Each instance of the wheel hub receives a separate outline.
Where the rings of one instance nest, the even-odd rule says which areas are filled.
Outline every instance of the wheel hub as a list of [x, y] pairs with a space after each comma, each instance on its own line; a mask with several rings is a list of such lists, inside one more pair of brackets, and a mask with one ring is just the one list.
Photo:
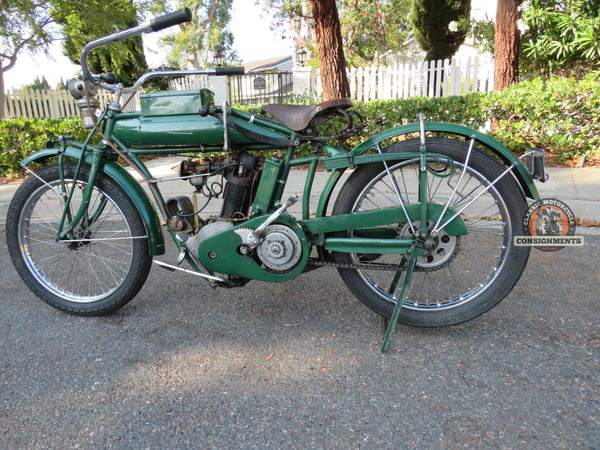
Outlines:
[[[416, 266], [416, 270], [427, 271], [439, 270], [449, 264], [456, 256], [459, 250], [460, 244], [460, 236], [452, 236], [448, 235], [445, 229], [441, 229], [436, 236], [429, 240], [426, 246], [428, 250], [428, 254], [417, 258]], [[410, 224], [406, 223], [400, 233], [400, 238], [407, 238], [412, 236]], [[430, 231], [435, 224], [433, 221], [427, 221], [427, 229]], [[412, 223], [415, 230], [420, 229], [420, 221], [416, 221]]]
[[76, 250], [80, 248], [84, 247], [90, 244], [90, 240], [92, 236], [92, 232], [88, 229], [84, 229], [78, 226], [73, 232], [73, 240], [76, 242], [70, 242], [68, 245], [71, 250]]

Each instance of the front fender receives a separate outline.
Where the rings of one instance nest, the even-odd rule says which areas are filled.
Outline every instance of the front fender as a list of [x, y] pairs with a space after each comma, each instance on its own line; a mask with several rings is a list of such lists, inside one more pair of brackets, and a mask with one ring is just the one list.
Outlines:
[[[505, 165], [509, 166], [514, 164], [516, 170], [513, 172], [521, 187], [525, 195], [536, 200], [541, 198], [532, 178], [524, 164], [507, 148], [497, 141], [485, 134], [470, 128], [464, 126], [442, 122], [425, 122], [424, 126], [426, 132], [438, 132], [451, 134], [467, 138], [475, 137], [475, 141], [486, 148], [501, 159]], [[398, 136], [420, 132], [420, 123], [412, 123], [389, 129], [377, 134], [366, 140], [354, 148], [349, 154], [350, 158], [360, 155], [379, 143]]]
[[[148, 236], [149, 251], [151, 255], [161, 255], [165, 253], [165, 244], [158, 216], [152, 204], [140, 184], [122, 167], [114, 161], [106, 161], [101, 170], [104, 174], [117, 183], [132, 200], [145, 225]], [[84, 154], [82, 149], [74, 146], [68, 145], [64, 147], [50, 147], [39, 151], [29, 156], [21, 162], [21, 166], [25, 167], [32, 162], [42, 162], [52, 157], [60, 154], [80, 160], [83, 156], [84, 163], [91, 164], [91, 151]]]

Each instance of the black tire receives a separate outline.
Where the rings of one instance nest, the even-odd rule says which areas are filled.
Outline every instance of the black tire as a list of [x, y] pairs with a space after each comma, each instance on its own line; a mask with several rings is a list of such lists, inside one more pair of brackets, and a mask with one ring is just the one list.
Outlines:
[[[110, 313], [128, 303], [140, 290], [148, 275], [152, 260], [149, 253], [146, 229], [132, 201], [112, 179], [99, 173], [88, 208], [89, 216], [93, 218], [87, 226], [79, 225], [69, 238], [70, 242], [57, 241], [57, 234], [64, 208], [64, 197], [60, 195], [60, 179], [58, 165], [43, 168], [23, 182], [13, 198], [7, 214], [7, 239], [8, 249], [15, 268], [27, 286], [39, 297], [51, 306], [68, 313], [79, 315], [101, 315]], [[70, 209], [73, 215], [81, 203], [85, 182], [77, 181]], [[64, 165], [64, 177], [67, 190], [72, 186], [76, 165], [69, 163]], [[87, 180], [90, 168], [83, 166], [78, 180]]]
[[[413, 326], [432, 327], [454, 325], [474, 318], [486, 312], [502, 300], [517, 283], [527, 263], [530, 248], [513, 246], [513, 236], [523, 234], [522, 220], [528, 204], [513, 175], [507, 174], [461, 214], [467, 227], [468, 235], [452, 238], [441, 231], [431, 256], [418, 258], [408, 295], [402, 307], [398, 322]], [[367, 265], [371, 262], [397, 264], [401, 263], [402, 255], [364, 255], [335, 253], [336, 262], [346, 264], [365, 265], [364, 269], [339, 269], [342, 278], [351, 291], [366, 305], [378, 314], [391, 318], [402, 285], [394, 271], [378, 271]], [[397, 198], [383, 163], [361, 166], [349, 178], [342, 188], [331, 213], [338, 214], [399, 205]], [[427, 138], [427, 152], [446, 155], [456, 163], [453, 172], [448, 163], [430, 162], [430, 168], [447, 177], [441, 178], [428, 172], [428, 200], [446, 203], [460, 175], [468, 149], [468, 142], [442, 138]], [[457, 211], [496, 179], [506, 168], [498, 161], [475, 146], [472, 152], [467, 171], [451, 205]], [[388, 164], [406, 204], [418, 203], [418, 182], [419, 160]], [[419, 152], [419, 142], [415, 139], [396, 143], [386, 148], [385, 152]], [[399, 237], [408, 237], [410, 232], [408, 224], [390, 224]]]

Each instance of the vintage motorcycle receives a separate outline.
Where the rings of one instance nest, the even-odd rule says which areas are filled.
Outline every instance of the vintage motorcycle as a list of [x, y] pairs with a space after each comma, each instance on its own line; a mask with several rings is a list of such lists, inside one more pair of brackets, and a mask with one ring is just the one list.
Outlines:
[[[173, 263], [154, 260], [159, 266], [201, 276], [213, 286], [232, 288], [257, 280], [279, 283], [294, 279], [304, 272], [325, 266], [336, 267], [347, 286], [359, 300], [388, 321], [383, 347], [385, 351], [396, 323], [429, 327], [452, 325], [480, 316], [502, 300], [516, 284], [528, 260], [529, 248], [514, 246], [513, 237], [523, 233], [522, 221], [529, 199], [540, 198], [532, 179], [544, 180], [543, 152], [534, 149], [526, 154], [527, 165], [486, 134], [458, 125], [420, 121], [381, 132], [349, 150], [333, 144], [361, 132], [363, 120], [346, 98], [314, 105], [269, 104], [254, 114], [214, 104], [213, 94], [207, 89], [140, 94], [141, 111], [124, 112], [121, 105], [122, 87], [112, 74], [90, 74], [86, 56], [96, 47], [191, 20], [189, 10], [184, 9], [90, 42], [82, 50], [80, 80], [70, 81], [70, 90], [81, 110], [84, 126], [92, 130], [83, 143], [70, 136], [59, 136], [21, 163], [31, 175], [16, 192], [7, 215], [7, 243], [14, 266], [28, 287], [49, 305], [74, 315], [107, 315], [129, 302], [144, 285], [154, 257], [165, 253], [164, 231], [170, 234], [181, 254]], [[181, 161], [177, 177], [192, 193], [164, 199], [159, 188], [160, 179], [154, 179], [140, 157], [174, 154], [193, 155]], [[292, 167], [307, 166], [299, 218], [287, 211], [299, 197], [282, 198]], [[147, 73], [136, 82], [136, 90], [149, 78], [192, 74], [225, 75], [244, 73], [241, 67]], [[331, 173], [313, 212], [309, 203], [318, 165]], [[342, 117], [345, 127], [335, 136], [319, 136], [319, 125], [334, 117]], [[221, 214], [207, 217], [200, 216], [208, 201], [222, 197]], [[114, 99], [100, 112], [97, 87], [114, 92]], [[131, 165], [147, 183], [150, 197], [121, 163]], [[216, 163], [198, 155], [226, 151], [227, 160]], [[311, 156], [295, 156], [300, 145], [311, 145]], [[35, 173], [27, 167], [34, 162], [47, 164]], [[266, 149], [273, 155], [260, 159]]]

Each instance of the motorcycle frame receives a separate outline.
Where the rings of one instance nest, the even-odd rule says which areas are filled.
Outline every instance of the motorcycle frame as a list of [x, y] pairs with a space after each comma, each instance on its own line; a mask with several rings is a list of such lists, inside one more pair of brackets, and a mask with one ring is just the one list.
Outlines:
[[[352, 252], [375, 252], [384, 248], [402, 254], [415, 250], [414, 239], [395, 239], [392, 246], [389, 239], [325, 238], [327, 234], [345, 230], [379, 226], [390, 221], [400, 222], [427, 218], [437, 221], [443, 215], [442, 222], [450, 222], [449, 233], [457, 235], [467, 233], [464, 224], [456, 212], [427, 203], [425, 190], [426, 160], [432, 158], [447, 160], [446, 156], [427, 153], [426, 133], [442, 133], [462, 139], [467, 139], [489, 150], [509, 166], [502, 176], [511, 171], [519, 182], [525, 196], [539, 200], [539, 194], [527, 169], [511, 152], [489, 136], [463, 126], [445, 123], [425, 123], [422, 118], [419, 122], [390, 129], [373, 136], [350, 150], [330, 144], [320, 144], [324, 156], [295, 157], [296, 145], [288, 145], [281, 160], [271, 158], [266, 160], [252, 208], [252, 215], [266, 217], [279, 206], [291, 168], [302, 165], [309, 165], [303, 191], [301, 225], [311, 236], [311, 243], [331, 251]], [[107, 137], [127, 156], [134, 167], [149, 183], [157, 209], [163, 213], [163, 222], [147, 195], [138, 182], [116, 162], [117, 156], [107, 142], [97, 146], [89, 144], [97, 129], [92, 130], [83, 144], [65, 136], [49, 141], [48, 147], [30, 156], [21, 163], [25, 167], [32, 162], [41, 162], [53, 156], [58, 156], [59, 164], [67, 156], [90, 165], [90, 175], [84, 192], [82, 205], [73, 217], [64, 216], [63, 226], [58, 238], [63, 240], [84, 216], [97, 173], [101, 172], [116, 181], [132, 199], [146, 226], [150, 255], [164, 254], [165, 248], [161, 225], [167, 223], [165, 200], [156, 186], [160, 180], [154, 179], [139, 157], [178, 153], [203, 153], [224, 150], [224, 145], [195, 148], [128, 148], [112, 132], [115, 123], [126, 114], [106, 108], [98, 120], [99, 127], [105, 131]], [[342, 216], [327, 216], [327, 210], [335, 187], [347, 169], [370, 163], [395, 163], [412, 159], [419, 160], [421, 168], [419, 193], [420, 204], [404, 205], [381, 212], [372, 211]], [[229, 117], [260, 133], [283, 133], [292, 143], [298, 138], [297, 134], [277, 123], [259, 118], [232, 108]], [[411, 153], [384, 153], [381, 145], [391, 139], [406, 137], [419, 132], [421, 139], [420, 151]], [[314, 219], [309, 216], [309, 201], [317, 168], [319, 163], [332, 172], [320, 196]], [[257, 144], [245, 146], [249, 150], [274, 150], [272, 145]], [[67, 204], [71, 196], [65, 192]], [[368, 153], [375, 148], [377, 153]]]

